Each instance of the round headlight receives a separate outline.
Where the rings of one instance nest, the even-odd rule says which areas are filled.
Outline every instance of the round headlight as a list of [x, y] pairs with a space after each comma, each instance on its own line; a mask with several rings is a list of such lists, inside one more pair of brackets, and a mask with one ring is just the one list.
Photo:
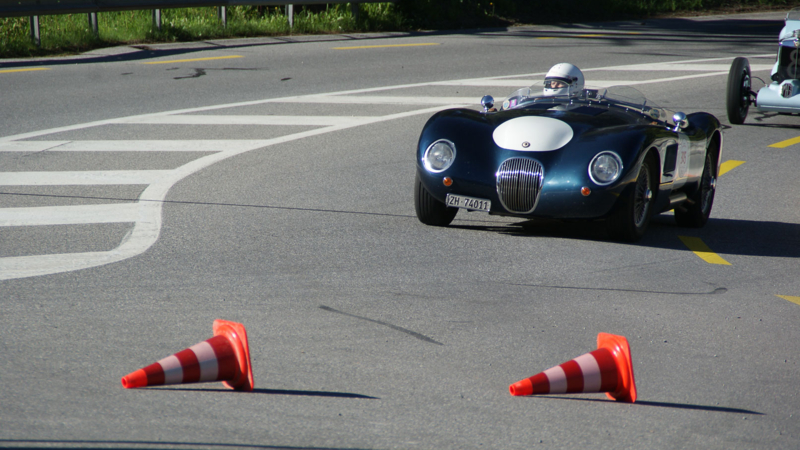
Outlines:
[[426, 151], [423, 157], [423, 164], [428, 171], [436, 173], [444, 171], [452, 165], [456, 155], [455, 145], [450, 141], [444, 139], [440, 139], [429, 146]]
[[589, 175], [593, 182], [601, 186], [610, 184], [617, 180], [622, 172], [622, 162], [620, 158], [616, 153], [610, 151], [606, 151], [598, 154], [594, 157], [589, 166]]

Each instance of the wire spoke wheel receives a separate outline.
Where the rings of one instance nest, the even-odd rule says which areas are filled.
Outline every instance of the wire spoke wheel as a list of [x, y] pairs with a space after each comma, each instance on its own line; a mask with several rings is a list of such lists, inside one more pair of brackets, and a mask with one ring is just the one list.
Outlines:
[[[716, 181], [710, 169], [710, 162], [706, 164], [701, 181], [700, 204], [700, 210], [707, 215], [711, 207], [715, 191]], [[710, 156], [706, 157], [710, 159]]]
[[690, 196], [688, 201], [679, 207], [675, 208], [675, 219], [678, 225], [687, 227], [698, 228], [702, 227], [707, 223], [713, 204], [716, 187], [716, 158], [709, 149], [706, 154], [703, 172], [697, 191]]
[[650, 176], [649, 171], [646, 165], [643, 165], [640, 171], [637, 182], [634, 199], [634, 223], [637, 228], [643, 227], [648, 217], [652, 198], [652, 192], [650, 189]]
[[639, 240], [644, 234], [651, 218], [657, 180], [656, 171], [659, 163], [651, 153], [641, 164], [636, 180], [622, 194], [616, 207], [607, 220], [607, 231], [613, 239], [626, 242], [634, 242]]

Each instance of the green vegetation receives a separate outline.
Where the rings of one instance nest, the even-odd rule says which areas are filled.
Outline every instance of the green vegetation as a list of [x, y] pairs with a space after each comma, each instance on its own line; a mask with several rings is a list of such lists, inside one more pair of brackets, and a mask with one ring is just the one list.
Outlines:
[[171, 42], [240, 37], [382, 31], [407, 29], [393, 4], [389, 3], [360, 4], [357, 21], [353, 16], [349, 4], [333, 5], [318, 7], [295, 7], [294, 26], [290, 28], [284, 7], [260, 8], [253, 6], [235, 6], [227, 8], [227, 26], [223, 26], [216, 7], [176, 9], [163, 10], [161, 16], [161, 31], [155, 27], [151, 11], [98, 12], [98, 36], [94, 35], [90, 27], [87, 14], [73, 14], [53, 16], [39, 16], [41, 47], [36, 47], [31, 41], [29, 19], [25, 17], [0, 18], [0, 57], [29, 56], [82, 52], [96, 48], [120, 45], [130, 45], [160, 42]]
[[31, 39], [28, 17], [0, 18], [0, 57], [18, 57], [73, 53], [109, 46], [241, 37], [307, 34], [473, 28], [478, 27], [608, 20], [650, 17], [664, 14], [708, 11], [719, 12], [751, 11], [772, 8], [788, 9], [800, 0], [564, 0], [558, 1], [536, 0], [400, 0], [395, 3], [360, 3], [358, 17], [353, 17], [350, 4], [309, 6], [295, 6], [294, 27], [290, 28], [284, 7], [233, 6], [227, 9], [227, 26], [223, 26], [214, 7], [162, 10], [162, 30], [155, 28], [151, 11], [98, 12], [99, 34], [95, 35], [90, 28], [87, 13], [40, 17], [41, 47], [34, 46]]

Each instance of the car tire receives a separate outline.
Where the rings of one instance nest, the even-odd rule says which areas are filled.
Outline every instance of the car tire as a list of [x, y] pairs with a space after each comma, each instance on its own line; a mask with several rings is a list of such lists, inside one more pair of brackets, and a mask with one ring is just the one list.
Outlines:
[[701, 228], [707, 223], [713, 204], [716, 185], [716, 161], [714, 156], [707, 152], [699, 188], [689, 199], [690, 200], [679, 207], [675, 208], [675, 220], [678, 225], [684, 227]]
[[749, 59], [742, 57], [738, 57], [734, 59], [729, 72], [727, 84], [727, 96], [726, 103], [728, 119], [731, 124], [742, 124], [747, 116], [750, 103], [751, 81]]
[[612, 239], [625, 242], [635, 242], [641, 239], [647, 229], [652, 213], [655, 191], [657, 185], [656, 172], [657, 162], [653, 156], [647, 156], [641, 165], [636, 180], [624, 190], [616, 209], [607, 220], [607, 230]]
[[415, 193], [414, 191], [415, 208], [418, 219], [424, 224], [434, 226], [447, 226], [452, 222], [458, 212], [458, 208], [447, 207], [444, 203], [434, 198], [424, 186], [418, 176], [415, 179]]

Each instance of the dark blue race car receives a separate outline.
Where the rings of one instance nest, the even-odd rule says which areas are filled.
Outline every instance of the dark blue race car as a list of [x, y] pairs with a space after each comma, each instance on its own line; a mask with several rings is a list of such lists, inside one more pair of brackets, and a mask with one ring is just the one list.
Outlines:
[[520, 89], [505, 100], [500, 111], [496, 111], [491, 96], [483, 97], [483, 111], [464, 108], [441, 111], [429, 119], [421, 133], [417, 150], [417, 171], [415, 185], [415, 209], [420, 222], [444, 227], [450, 224], [460, 209], [528, 219], [605, 220], [610, 237], [617, 240], [636, 241], [642, 237], [652, 215], [674, 209], [675, 219], [680, 226], [703, 227], [707, 221], [712, 207], [722, 150], [722, 136], [718, 119], [709, 113], [673, 114], [648, 102], [641, 93], [631, 87], [611, 87], [607, 89], [585, 89], [573, 96], [554, 96], [534, 95], [529, 88]]

